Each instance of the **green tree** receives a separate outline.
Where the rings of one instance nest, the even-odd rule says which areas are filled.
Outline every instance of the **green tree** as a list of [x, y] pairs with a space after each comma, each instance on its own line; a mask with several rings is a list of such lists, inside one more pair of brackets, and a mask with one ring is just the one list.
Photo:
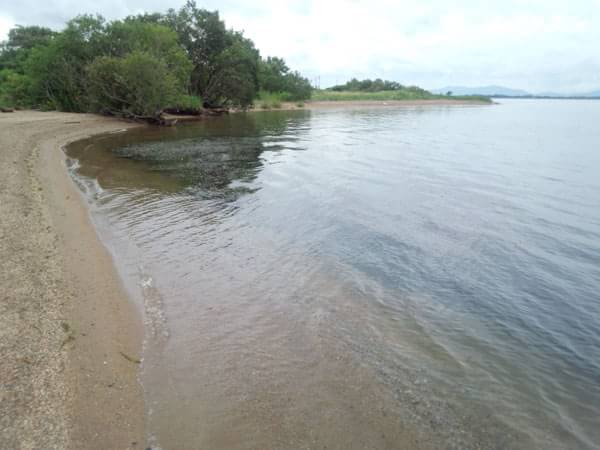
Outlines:
[[7, 69], [15, 70], [22, 74], [22, 66], [28, 55], [31, 49], [37, 46], [47, 44], [51, 38], [56, 34], [48, 28], [36, 26], [24, 26], [18, 25], [9, 31], [8, 39], [0, 44], [0, 70]]
[[212, 70], [200, 94], [207, 106], [232, 105], [245, 107], [251, 105], [258, 92], [258, 79], [257, 75], [259, 54], [250, 40], [243, 37], [241, 33], [229, 31], [228, 38], [231, 43], [217, 56], [212, 64]]
[[195, 1], [188, 1], [179, 11], [169, 10], [164, 20], [178, 35], [180, 44], [186, 49], [187, 54], [193, 65], [190, 86], [192, 93], [201, 96], [207, 106], [217, 106], [223, 104], [228, 104], [245, 106], [250, 104], [258, 90], [258, 64], [259, 54], [250, 40], [243, 37], [241, 33], [227, 30], [217, 11], [211, 12], [197, 7]]
[[[23, 106], [36, 106], [74, 112], [99, 111], [128, 114], [147, 114], [159, 107], [168, 107], [197, 109], [202, 98], [204, 106], [249, 106], [256, 97], [261, 83], [270, 90], [284, 93], [287, 99], [305, 99], [310, 95], [310, 83], [297, 72], [291, 72], [282, 58], [269, 58], [263, 63], [253, 42], [241, 33], [226, 28], [218, 13], [198, 8], [192, 0], [180, 8], [163, 14], [155, 13], [138, 15], [107, 23], [101, 16], [83, 15], [70, 20], [63, 31], [57, 32], [41, 27], [17, 27], [10, 31], [8, 40], [0, 45], [0, 102]], [[139, 92], [149, 95], [147, 104], [140, 101]], [[159, 87], [164, 90], [164, 95], [158, 96], [153, 89]], [[139, 75], [139, 83], [131, 77], [136, 73]], [[148, 83], [147, 90], [142, 90], [142, 82]], [[125, 95], [128, 88], [132, 90], [131, 95]], [[153, 70], [150, 63], [155, 63], [157, 68]]]
[[259, 63], [259, 70], [258, 74], [260, 89], [264, 91], [281, 94], [282, 99], [290, 101], [305, 100], [311, 97], [312, 87], [308, 79], [302, 77], [300, 73], [296, 71], [291, 72], [288, 66], [282, 58], [274, 57], [268, 57], [265, 59], [261, 59]]
[[290, 69], [282, 58], [274, 57], [268, 57], [265, 59], [261, 59], [259, 66], [259, 83], [261, 89], [270, 92], [282, 92], [287, 89], [286, 76], [289, 72]]
[[182, 83], [171, 70], [165, 60], [153, 54], [137, 50], [123, 57], [101, 56], [87, 67], [90, 99], [92, 108], [99, 112], [116, 115], [132, 116], [158, 116], [166, 106], [175, 102], [182, 93]]
[[91, 16], [87, 15], [78, 17], [68, 22], [66, 29], [49, 41], [48, 45], [33, 48], [25, 65], [25, 71], [31, 80], [31, 99], [33, 103], [44, 104], [59, 110], [79, 112], [87, 111], [89, 103], [86, 86], [86, 66], [92, 62], [95, 58], [104, 54], [107, 46], [105, 30], [105, 20], [100, 16]]
[[187, 90], [189, 84], [192, 65], [185, 52], [179, 44], [176, 32], [166, 26], [137, 18], [135, 19], [130, 18], [124, 21], [114, 21], [107, 26], [106, 33], [106, 40], [108, 44], [106, 54], [108, 56], [117, 56], [121, 57], [133, 52], [147, 52], [161, 59], [167, 66], [169, 72], [173, 74], [180, 84], [182, 89]]

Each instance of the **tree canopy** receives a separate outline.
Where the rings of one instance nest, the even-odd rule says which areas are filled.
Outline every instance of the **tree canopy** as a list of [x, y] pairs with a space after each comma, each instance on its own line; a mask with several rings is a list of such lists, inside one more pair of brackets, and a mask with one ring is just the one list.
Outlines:
[[260, 87], [266, 91], [284, 93], [287, 100], [302, 100], [310, 98], [312, 88], [309, 81], [296, 71], [291, 71], [283, 59], [276, 57], [269, 57], [260, 61], [258, 74]]
[[291, 99], [308, 99], [311, 93], [310, 83], [297, 72], [292, 72], [281, 58], [262, 58], [252, 41], [239, 32], [227, 28], [217, 12], [198, 8], [194, 1], [188, 1], [182, 8], [164, 13], [143, 14], [109, 22], [100, 16], [84, 15], [73, 18], [60, 33], [38, 26], [25, 27], [18, 26], [10, 31], [8, 39], [0, 45], [0, 102], [23, 107], [37, 107], [79, 112], [97, 112], [125, 115], [155, 115], [164, 109], [192, 102], [210, 107], [223, 106], [250, 107], [260, 90], [285, 93]]
[[359, 80], [354, 78], [344, 84], [334, 86], [328, 89], [335, 91], [350, 91], [354, 92], [358, 91], [363, 92], [394, 91], [404, 89], [404, 86], [397, 82], [379, 79], [372, 80], [370, 79]]

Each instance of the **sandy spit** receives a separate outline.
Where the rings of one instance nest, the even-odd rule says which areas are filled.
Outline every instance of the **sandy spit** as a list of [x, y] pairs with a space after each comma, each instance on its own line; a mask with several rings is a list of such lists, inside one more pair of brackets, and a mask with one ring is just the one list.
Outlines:
[[82, 197], [68, 175], [61, 145], [90, 135], [136, 126], [112, 119], [92, 115], [26, 111], [0, 115], [0, 449], [128, 449], [144, 448], [144, 409], [142, 391], [137, 379], [142, 337], [141, 318], [128, 298], [112, 263], [111, 256], [98, 239]]
[[[367, 100], [349, 101], [307, 101], [299, 104], [295, 102], [282, 102], [280, 108], [269, 108], [272, 110], [296, 110], [307, 109], [311, 110], [330, 109], [349, 109], [372, 108], [386, 108], [409, 107], [432, 106], [474, 106], [489, 105], [489, 103], [476, 100], [437, 99], [436, 99], [428, 100], [398, 100], [376, 101]], [[265, 111], [261, 108], [257, 106], [249, 111]]]

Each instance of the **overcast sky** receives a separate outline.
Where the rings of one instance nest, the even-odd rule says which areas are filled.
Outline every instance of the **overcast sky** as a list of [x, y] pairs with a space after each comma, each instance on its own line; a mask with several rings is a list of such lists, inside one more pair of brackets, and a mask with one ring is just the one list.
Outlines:
[[[309, 0], [297, 1], [275, 0], [239, 0], [197, 1], [198, 5], [210, 9], [218, 9], [229, 27], [245, 31], [245, 35], [254, 40], [262, 55], [283, 56], [292, 68], [299, 70], [312, 79], [319, 76], [323, 87], [355, 77], [379, 77], [429, 88], [457, 85], [474, 86], [496, 84], [533, 91], [579, 92], [600, 89], [600, 0], [502, 0], [498, 1], [472, 0]], [[160, 11], [183, 4], [183, 0], [0, 0], [0, 40], [5, 38], [8, 31], [15, 24], [29, 25], [38, 24], [60, 29], [69, 18], [81, 13], [99, 13], [111, 19], [145, 11]]]

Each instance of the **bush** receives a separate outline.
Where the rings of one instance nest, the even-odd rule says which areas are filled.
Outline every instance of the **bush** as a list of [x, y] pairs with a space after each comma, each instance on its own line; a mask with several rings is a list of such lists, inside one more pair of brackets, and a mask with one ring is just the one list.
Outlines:
[[265, 91], [260, 91], [258, 96], [259, 104], [262, 109], [281, 108], [282, 104], [282, 97], [283, 97], [282, 93], [269, 92]]
[[171, 109], [186, 110], [186, 111], [193, 110], [198, 110], [198, 111], [202, 109], [203, 101], [201, 97], [192, 95], [182, 95], [172, 104], [168, 105]]
[[29, 106], [28, 102], [29, 96], [29, 81], [26, 76], [10, 69], [0, 70], [0, 105], [11, 107], [20, 107]]
[[259, 82], [261, 91], [265, 91], [273, 93], [279, 93], [281, 101], [296, 101], [309, 99], [312, 91], [312, 87], [307, 79], [303, 77], [297, 72], [291, 72], [283, 59], [274, 57], [269, 57], [265, 60], [261, 60], [259, 66]]
[[174, 103], [182, 97], [181, 84], [174, 74], [170, 72], [165, 61], [149, 53], [137, 51], [120, 58], [103, 56], [97, 59], [87, 68], [90, 100], [93, 109], [103, 113], [128, 116], [156, 116], [167, 106]]

